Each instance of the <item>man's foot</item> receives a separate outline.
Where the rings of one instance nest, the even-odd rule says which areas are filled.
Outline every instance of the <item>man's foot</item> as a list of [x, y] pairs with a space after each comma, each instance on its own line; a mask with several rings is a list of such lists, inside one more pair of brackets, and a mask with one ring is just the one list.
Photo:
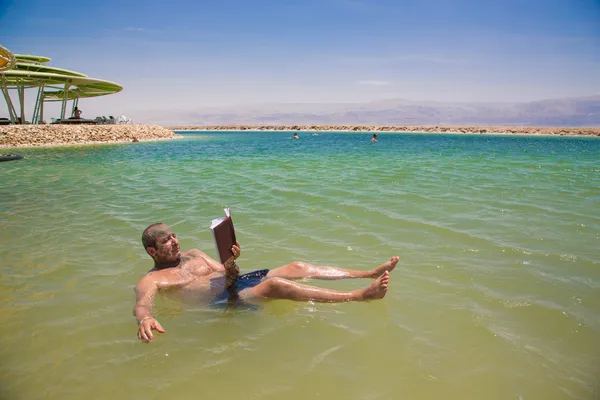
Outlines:
[[399, 260], [399, 256], [395, 256], [390, 259], [390, 260], [376, 268], [373, 271], [372, 278], [376, 278], [380, 277], [383, 273], [387, 271], [390, 272], [395, 268]]
[[388, 271], [384, 271], [383, 274], [364, 290], [363, 294], [363, 298], [366, 300], [381, 299], [386, 295], [388, 288], [389, 281], [390, 279]]

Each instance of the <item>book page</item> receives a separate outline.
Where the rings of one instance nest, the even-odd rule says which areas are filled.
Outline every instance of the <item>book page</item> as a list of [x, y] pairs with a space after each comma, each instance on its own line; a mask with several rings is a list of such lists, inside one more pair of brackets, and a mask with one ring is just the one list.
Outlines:
[[224, 221], [225, 217], [220, 217], [222, 218], [213, 219], [211, 223], [210, 228], [212, 230], [214, 230], [215, 227]]

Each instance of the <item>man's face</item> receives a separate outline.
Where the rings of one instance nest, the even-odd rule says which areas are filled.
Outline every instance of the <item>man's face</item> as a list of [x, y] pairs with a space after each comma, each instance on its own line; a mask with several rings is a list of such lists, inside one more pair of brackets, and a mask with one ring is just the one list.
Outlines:
[[168, 263], [176, 261], [180, 258], [181, 254], [180, 251], [179, 242], [176, 236], [176, 234], [167, 227], [163, 227], [157, 236], [155, 249], [153, 256], [157, 262], [164, 263]]

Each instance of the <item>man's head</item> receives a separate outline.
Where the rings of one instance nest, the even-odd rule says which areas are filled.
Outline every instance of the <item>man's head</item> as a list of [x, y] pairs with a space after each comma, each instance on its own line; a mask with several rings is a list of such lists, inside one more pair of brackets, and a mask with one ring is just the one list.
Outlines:
[[142, 243], [148, 254], [159, 264], [168, 264], [178, 261], [181, 255], [180, 252], [179, 242], [174, 232], [166, 225], [162, 223], [155, 223], [145, 229], [142, 236]]

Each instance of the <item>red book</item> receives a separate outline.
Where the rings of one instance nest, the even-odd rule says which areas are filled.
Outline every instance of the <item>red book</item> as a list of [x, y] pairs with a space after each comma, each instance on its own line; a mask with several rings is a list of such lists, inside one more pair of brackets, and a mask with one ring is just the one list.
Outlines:
[[233, 223], [231, 217], [229, 208], [225, 208], [225, 216], [212, 221], [210, 228], [213, 234], [218, 255], [221, 263], [224, 264], [233, 254], [231, 250], [232, 246], [236, 244], [236, 237]]

